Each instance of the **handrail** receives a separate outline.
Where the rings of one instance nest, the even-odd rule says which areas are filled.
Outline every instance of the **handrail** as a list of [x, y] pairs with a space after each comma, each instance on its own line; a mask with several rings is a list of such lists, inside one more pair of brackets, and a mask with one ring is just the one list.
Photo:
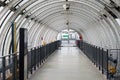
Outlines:
[[[111, 80], [111, 78], [115, 78], [118, 76], [114, 77], [113, 77], [115, 73], [116, 75], [118, 70], [117, 67], [118, 57], [118, 53], [120, 53], [119, 51], [120, 49], [116, 48], [118, 49], [108, 49], [99, 47], [88, 43], [83, 41], [78, 40], [77, 42], [77, 46], [83, 51], [85, 55], [87, 55], [88, 58], [98, 67], [100, 68], [98, 69], [102, 71], [102, 74], [105, 74], [108, 80], [109, 78]], [[117, 53], [117, 58], [113, 59], [115, 58], [111, 56], [110, 55], [108, 55], [112, 53]]]
[[15, 53], [2, 56], [0, 56], [0, 58], [7, 57], [15, 54], [19, 55], [18, 54], [16, 54], [20, 52], [15, 52]]
[[[25, 55], [29, 56], [27, 58], [27, 67], [28, 65], [27, 69], [28, 67], [27, 71], [30, 72], [29, 74], [36, 70], [36, 68], [40, 67], [40, 64], [41, 66], [44, 62], [45, 64], [45, 61], [53, 52], [59, 48], [59, 41], [55, 41], [57, 42], [50, 43], [43, 46], [41, 45], [37, 47], [31, 48], [32, 49], [28, 50], [28, 54]], [[20, 66], [21, 67], [19, 63], [21, 62], [18, 62], [23, 60], [19, 60], [21, 59], [17, 57], [20, 57], [17, 55], [20, 55], [19, 52], [15, 52], [15, 53], [3, 56], [0, 57], [1, 63], [2, 61], [0, 69], [0, 74], [2, 78], [2, 80], [6, 80], [7, 76], [8, 77], [6, 73], [7, 70], [10, 70], [10, 75], [11, 73], [13, 78], [10, 80], [15, 80], [15, 79], [17, 80], [17, 77], [16, 76], [20, 75], [15, 72], [15, 71], [18, 67], [18, 70]]]
[[111, 50], [120, 50], [120, 49], [108, 49]]

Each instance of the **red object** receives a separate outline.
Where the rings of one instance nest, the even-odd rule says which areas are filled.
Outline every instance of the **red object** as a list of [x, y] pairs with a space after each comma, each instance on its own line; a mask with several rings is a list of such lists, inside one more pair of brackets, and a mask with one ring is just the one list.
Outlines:
[[81, 39], [79, 40], [83, 40], [83, 38], [81, 34], [79, 38]]

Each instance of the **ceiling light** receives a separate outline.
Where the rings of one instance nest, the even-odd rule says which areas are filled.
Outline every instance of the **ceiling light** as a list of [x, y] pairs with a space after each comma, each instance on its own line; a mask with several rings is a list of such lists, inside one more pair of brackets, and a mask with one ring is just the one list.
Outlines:
[[70, 8], [70, 4], [67, 3], [63, 5], [63, 9], [65, 10], [69, 10]]

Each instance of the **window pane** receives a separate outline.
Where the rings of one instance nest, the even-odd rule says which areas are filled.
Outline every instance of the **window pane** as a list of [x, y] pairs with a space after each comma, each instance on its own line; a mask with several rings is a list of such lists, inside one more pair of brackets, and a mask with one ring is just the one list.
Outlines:
[[4, 22], [2, 26], [3, 29], [5, 25], [8, 21], [12, 15], [13, 14], [14, 14], [13, 10], [9, 15], [9, 17], [8, 15]]
[[3, 21], [6, 17], [10, 11], [9, 9], [7, 12], [2, 18], [0, 22], [0, 26], [1, 25]]
[[0, 9], [0, 13], [2, 11], [4, 7], [1, 6]]
[[120, 19], [116, 19], [116, 20], [120, 26]]
[[20, 19], [21, 15], [20, 15], [16, 18], [15, 22], [16, 22]]
[[21, 6], [28, 1], [30, 0], [24, 0], [18, 5]]
[[26, 8], [26, 10], [28, 10], [37, 4], [45, 0], [39, 0], [35, 2]]

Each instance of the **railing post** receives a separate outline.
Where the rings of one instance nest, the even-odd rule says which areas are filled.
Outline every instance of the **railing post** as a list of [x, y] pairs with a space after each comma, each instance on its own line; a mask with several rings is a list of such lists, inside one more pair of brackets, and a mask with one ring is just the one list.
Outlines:
[[96, 59], [96, 55], [95, 51], [96, 47], [94, 45], [94, 53], [93, 51], [94, 55], [94, 65], [96, 65], [96, 62], [95, 64], [96, 61], [95, 62]]
[[36, 55], [37, 59], [37, 67], [39, 67], [39, 47], [37, 47]]
[[6, 80], [6, 68], [5, 70], [6, 66], [5, 63], [6, 65], [5, 57], [3, 57], [2, 60], [2, 70], [3, 76], [3, 80]]
[[99, 61], [98, 66], [99, 64], [99, 71], [100, 69], [100, 63], [101, 57], [100, 59], [101, 54], [101, 50], [99, 46], [98, 52], [99, 50], [98, 55], [99, 53]]
[[109, 79], [109, 75], [108, 66], [108, 60], [109, 62], [108, 55], [108, 48], [107, 51], [107, 79]]
[[95, 46], [95, 64], [97, 68], [97, 46]]
[[103, 53], [104, 55], [103, 51], [103, 47], [102, 49], [102, 74], [104, 74], [103, 65]]
[[34, 58], [34, 70], [36, 70], [36, 48], [34, 48], [34, 54], [33, 52]]
[[40, 45], [38, 48], [38, 56], [39, 54], [38, 59], [39, 57], [38, 61], [38, 66], [39, 64], [38, 68], [40, 65]]
[[42, 56], [41, 51], [41, 45], [39, 49], [40, 53], [39, 52], [40, 56], [40, 66], [41, 64], [42, 58], [41, 54]]
[[43, 54], [44, 50], [43, 52], [43, 46], [41, 46], [41, 63], [43, 63]]
[[33, 60], [33, 56], [32, 53], [33, 55], [32, 48], [30, 52], [31, 56], [30, 54], [31, 58], [30, 61], [31, 59], [30, 71], [32, 75], [32, 69], [33, 63], [32, 58]]
[[17, 54], [13, 54], [13, 80], [16, 80], [16, 74], [17, 71], [16, 68], [17, 70], [16, 65], [17, 67], [16, 62], [15, 60], [17, 60], [15, 55]]
[[47, 45], [45, 45], [45, 61], [47, 57], [47, 50], [46, 52], [47, 49]]

